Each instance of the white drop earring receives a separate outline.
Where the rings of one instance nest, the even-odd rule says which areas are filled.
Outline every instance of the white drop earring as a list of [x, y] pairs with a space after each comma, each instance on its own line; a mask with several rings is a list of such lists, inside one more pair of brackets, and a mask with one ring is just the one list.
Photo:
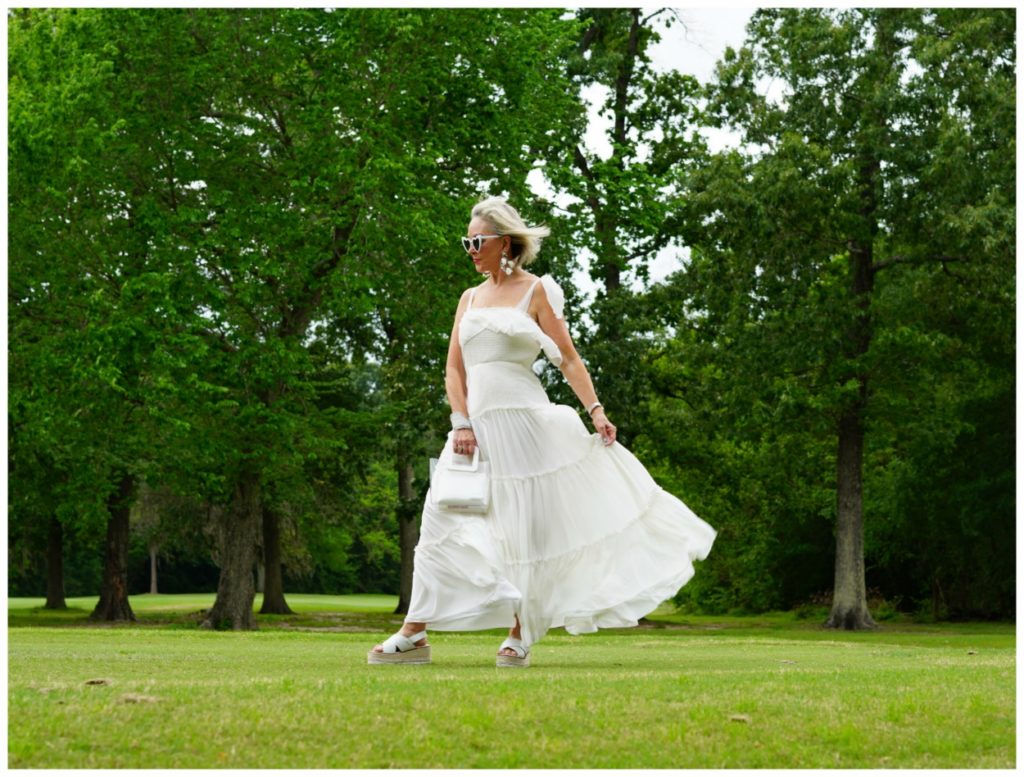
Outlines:
[[509, 259], [507, 253], [503, 252], [499, 264], [500, 264], [500, 268], [506, 275], [510, 275], [513, 271], [513, 263]]

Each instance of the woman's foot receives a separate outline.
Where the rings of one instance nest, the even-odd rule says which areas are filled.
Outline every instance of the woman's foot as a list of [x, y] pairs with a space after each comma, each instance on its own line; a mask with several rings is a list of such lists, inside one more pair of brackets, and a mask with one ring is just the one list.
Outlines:
[[509, 637], [501, 645], [496, 661], [497, 667], [517, 667], [519, 668], [528, 667], [530, 662], [528, 649], [521, 640], [513, 637]]
[[516, 614], [515, 623], [509, 631], [509, 636], [498, 650], [498, 666], [529, 666], [529, 648], [522, 644], [522, 629]]
[[[521, 625], [517, 616], [516, 615], [515, 624], [510, 630], [508, 636], [509, 638], [517, 641], [521, 641]], [[509, 656], [516, 657], [519, 655], [512, 648], [504, 647], [498, 651], [498, 656]]]
[[398, 664], [402, 663], [417, 664], [426, 664], [431, 662], [431, 648], [427, 643], [426, 624], [405, 624], [402, 629], [368, 652], [367, 656], [369, 664]]
[[[411, 637], [421, 632], [425, 632], [426, 624], [414, 623], [406, 623], [402, 627], [397, 633], [405, 637]], [[425, 633], [422, 638], [414, 642], [416, 647], [423, 647], [427, 645]], [[374, 645], [373, 652], [380, 653], [384, 650], [382, 644]]]
[[[508, 656], [512, 656], [514, 657], [518, 655], [512, 648], [506, 647], [501, 649], [498, 653], [498, 655]], [[517, 632], [515, 633], [510, 630], [509, 637], [511, 639], [521, 640], [521, 634]]]

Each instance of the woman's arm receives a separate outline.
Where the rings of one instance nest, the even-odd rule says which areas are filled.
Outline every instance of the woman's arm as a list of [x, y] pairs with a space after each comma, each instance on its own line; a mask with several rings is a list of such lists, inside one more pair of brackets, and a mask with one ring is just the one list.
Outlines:
[[466, 415], [467, 407], [467, 397], [466, 374], [458, 334], [459, 324], [468, 302], [469, 290], [465, 290], [461, 298], [456, 313], [450, 340], [446, 364], [445, 385], [448, 398], [452, 411]]
[[[452, 412], [467, 416], [467, 399], [468, 393], [465, 368], [458, 335], [460, 321], [468, 305], [470, 290], [467, 289], [460, 299], [451, 334], [446, 364], [445, 383], [447, 396]], [[453, 437], [453, 452], [471, 456], [476, 446], [476, 440], [472, 429], [457, 429]]]
[[[598, 399], [589, 372], [576, 350], [564, 319], [557, 316], [547, 298], [543, 283], [535, 290], [530, 306], [530, 313], [535, 316], [541, 329], [554, 341], [562, 355], [562, 361], [559, 367], [563, 375], [585, 408], [591, 407]], [[595, 428], [608, 446], [615, 441], [616, 428], [608, 421], [602, 407], [597, 407], [590, 416]]]

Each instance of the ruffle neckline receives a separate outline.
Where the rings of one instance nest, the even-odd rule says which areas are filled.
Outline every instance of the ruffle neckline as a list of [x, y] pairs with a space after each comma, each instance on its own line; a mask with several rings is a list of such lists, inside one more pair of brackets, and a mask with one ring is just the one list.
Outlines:
[[[472, 307], [465, 311], [459, 325], [459, 342], [461, 348], [472, 337], [484, 329], [510, 336], [528, 335], [534, 338], [539, 348], [555, 366], [560, 366], [563, 359], [561, 352], [553, 340], [543, 331], [535, 320], [518, 305], [512, 306], [494, 306]], [[550, 275], [543, 275], [539, 281], [544, 286], [548, 299], [557, 318], [564, 318], [564, 294], [558, 285]], [[531, 295], [536, 284], [524, 295], [524, 300]]]

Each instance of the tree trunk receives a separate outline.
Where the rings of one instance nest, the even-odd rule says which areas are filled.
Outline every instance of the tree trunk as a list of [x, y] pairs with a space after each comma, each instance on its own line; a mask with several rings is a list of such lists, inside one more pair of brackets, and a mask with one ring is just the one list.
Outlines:
[[838, 485], [834, 592], [831, 612], [825, 626], [850, 630], [874, 628], [876, 625], [867, 609], [863, 542], [862, 475], [863, 432], [860, 402], [845, 411], [840, 423], [837, 471]]
[[[625, 50], [619, 60], [614, 87], [613, 128], [613, 162], [620, 172], [625, 173], [626, 166], [623, 149], [629, 148], [628, 125], [630, 121], [629, 90], [634, 78], [640, 44], [640, 34], [643, 27], [640, 8], [634, 8], [629, 11], [631, 19]], [[610, 210], [612, 202], [608, 201], [596, 224], [598, 234], [603, 250], [605, 265], [605, 291], [610, 295], [621, 287], [621, 273], [625, 266], [622, 256], [621, 242], [618, 237], [617, 219]]]
[[265, 590], [266, 570], [264, 563], [260, 558], [257, 558], [256, 565], [256, 593], [263, 594]]
[[231, 508], [222, 512], [217, 531], [218, 537], [217, 550], [220, 572], [216, 600], [201, 625], [203, 629], [255, 630], [257, 626], [253, 608], [255, 593], [253, 571], [259, 548], [262, 525], [260, 503], [260, 483], [257, 474], [242, 474], [236, 486]]
[[293, 614], [284, 597], [283, 588], [279, 516], [278, 511], [265, 504], [263, 511], [262, 529], [263, 533], [264, 565], [264, 592], [261, 614]]
[[[826, 627], [851, 630], [875, 628], [876, 624], [867, 609], [863, 540], [862, 470], [864, 438], [863, 420], [867, 405], [868, 376], [865, 370], [859, 369], [843, 376], [843, 381], [856, 380], [857, 396], [842, 409], [838, 428], [836, 552], [833, 603]], [[861, 214], [867, 225], [867, 239], [850, 241], [849, 248], [853, 298], [858, 308], [847, 336], [846, 357], [861, 363], [869, 348], [871, 337], [870, 299], [873, 285], [873, 241], [877, 226], [874, 219], [876, 205], [874, 185], [879, 168], [877, 160], [868, 154], [859, 172], [862, 200]]]
[[943, 618], [948, 611], [948, 607], [939, 580], [937, 573], [932, 579], [932, 616], [934, 620], [939, 620]]
[[399, 601], [395, 611], [396, 614], [404, 614], [408, 612], [411, 602], [414, 562], [414, 550], [419, 538], [417, 520], [419, 506], [413, 486], [413, 469], [412, 464], [404, 453], [400, 452], [397, 461], [397, 467], [399, 491], [399, 504], [397, 512], [399, 527], [400, 552], [401, 556], [400, 571]]
[[604, 266], [604, 282], [606, 292], [609, 296], [621, 288], [621, 271], [619, 263], [621, 252], [617, 245], [615, 237], [615, 225], [606, 219], [603, 223], [599, 223], [597, 231], [602, 244], [606, 247], [603, 252]]
[[152, 595], [158, 594], [157, 560], [158, 556], [158, 549], [156, 545], [151, 545], [149, 548], [151, 573], [150, 580], [150, 588], [149, 593]]
[[56, 517], [51, 517], [49, 527], [47, 551], [47, 594], [44, 609], [67, 609], [65, 598], [63, 566], [63, 528], [61, 523]]
[[[858, 388], [857, 397], [843, 408], [839, 422], [837, 461], [837, 510], [834, 590], [832, 608], [825, 627], [851, 630], [875, 628], [876, 624], [867, 609], [863, 538], [862, 470], [864, 438], [863, 419], [867, 404], [867, 374], [861, 369], [844, 377], [845, 380], [856, 380]], [[853, 291], [858, 307], [847, 341], [850, 345], [846, 356], [860, 361], [867, 352], [871, 337], [871, 322], [868, 308], [872, 286], [872, 244], [851, 241], [850, 257], [853, 280]], [[862, 176], [870, 178], [874, 170], [862, 170]]]
[[120, 479], [117, 491], [111, 496], [108, 502], [109, 513], [105, 551], [105, 565], [99, 601], [90, 616], [90, 620], [111, 621], [136, 621], [128, 599], [127, 564], [129, 537], [129, 517], [135, 482], [133, 476], [125, 474]]

